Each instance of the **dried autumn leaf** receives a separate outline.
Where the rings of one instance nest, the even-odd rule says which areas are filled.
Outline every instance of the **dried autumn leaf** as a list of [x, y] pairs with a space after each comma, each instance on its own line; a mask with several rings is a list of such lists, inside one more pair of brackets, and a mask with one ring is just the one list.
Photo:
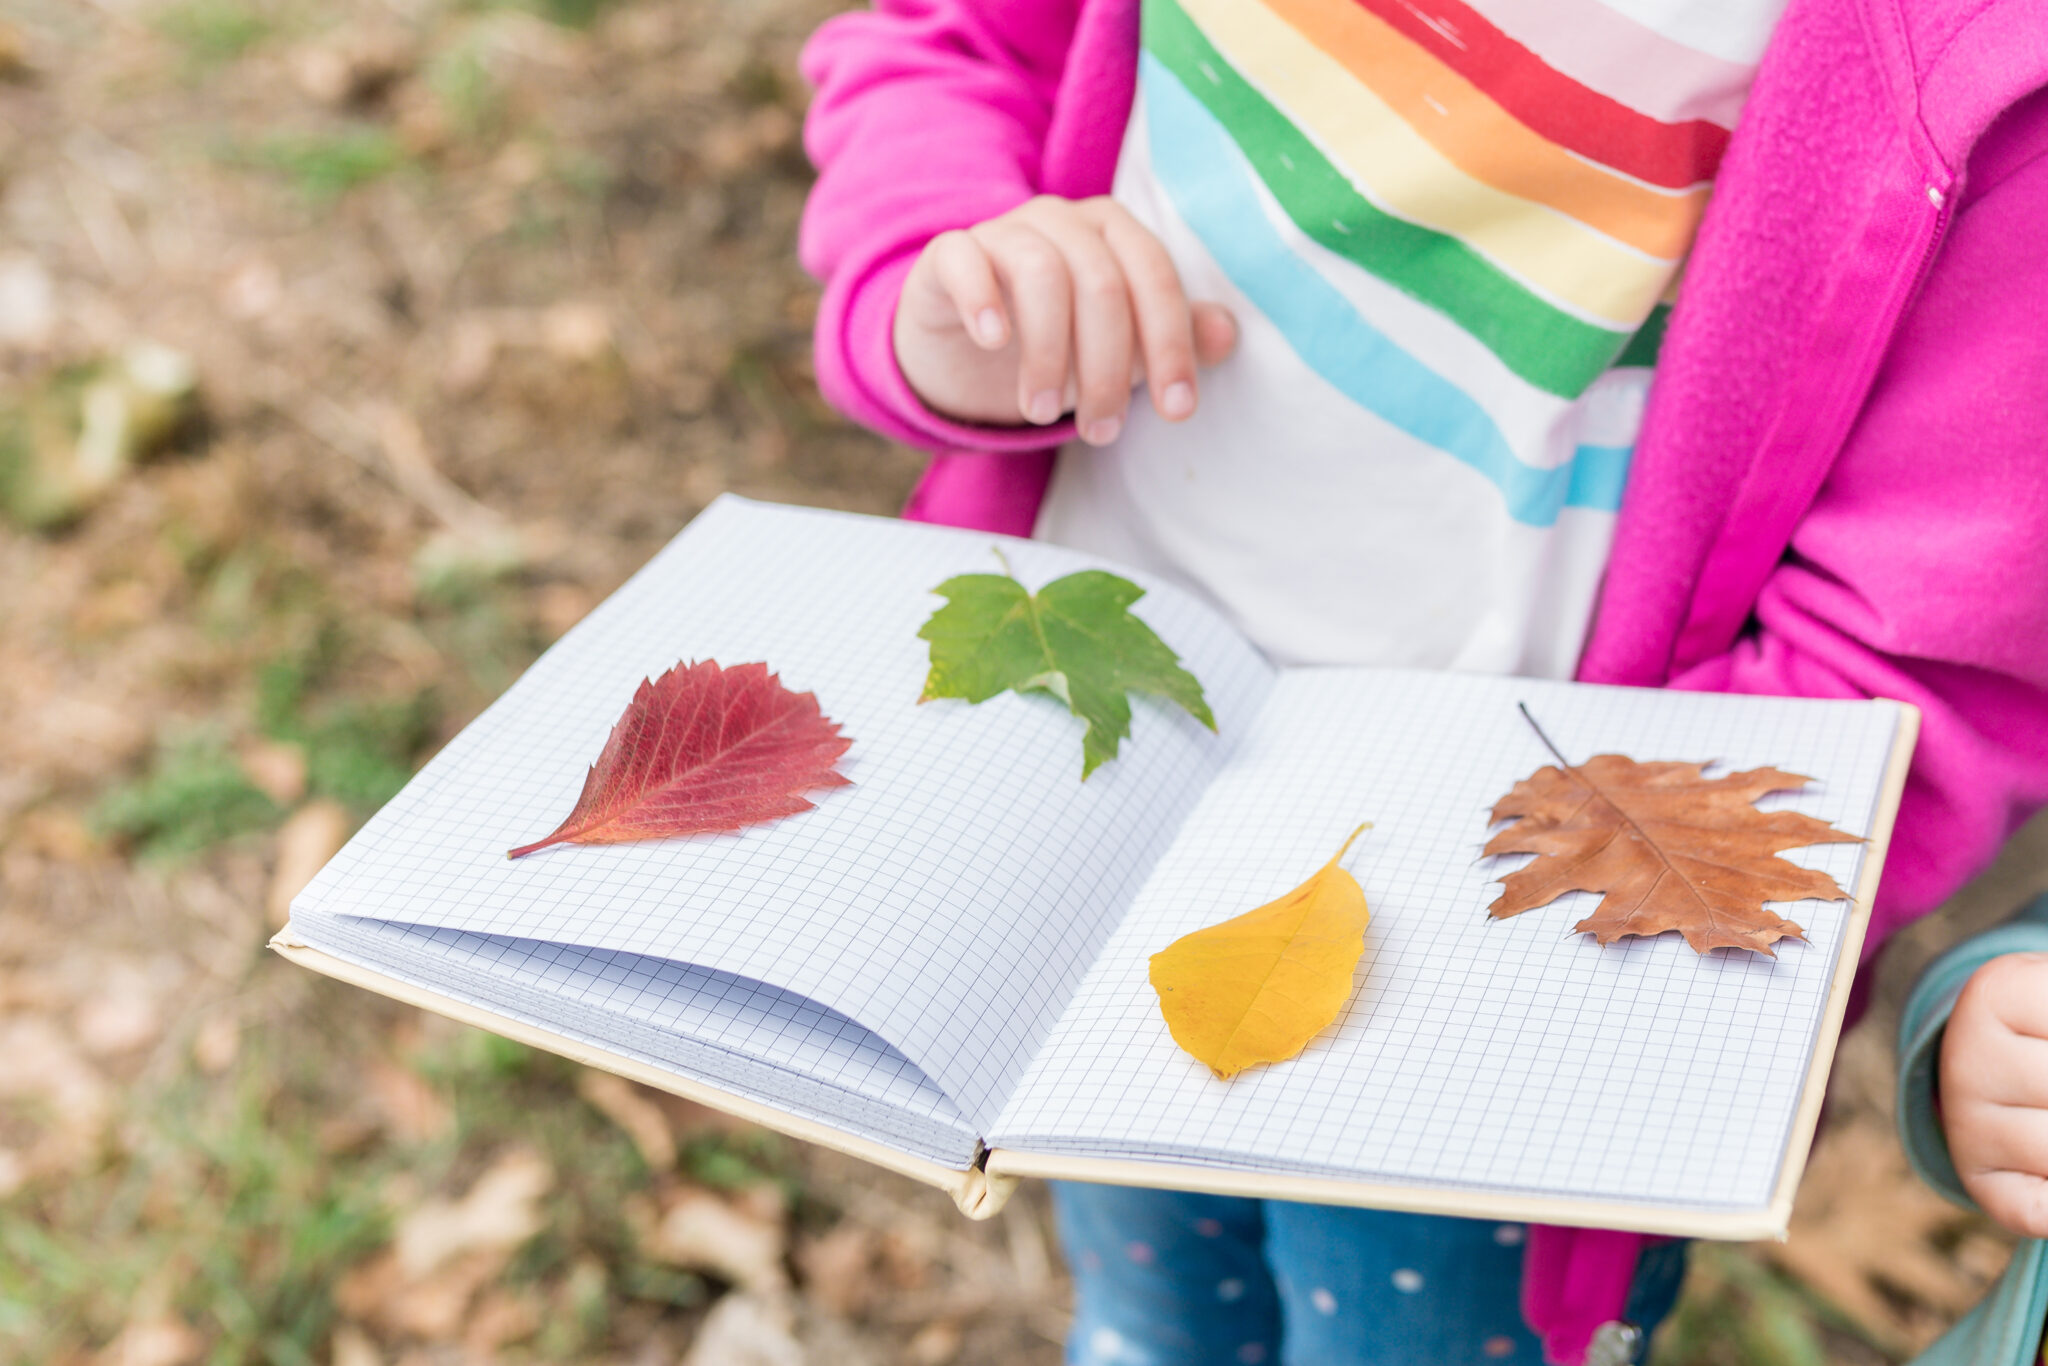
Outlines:
[[1177, 703], [1212, 731], [1217, 728], [1199, 682], [1179, 664], [1177, 655], [1129, 608], [1145, 594], [1138, 585], [1105, 571], [1086, 570], [1056, 579], [1033, 595], [1012, 575], [970, 574], [947, 579], [933, 591], [949, 600], [920, 628], [919, 637], [930, 642], [930, 670], [920, 701], [957, 697], [976, 704], [1007, 690], [1053, 695], [1085, 722], [1083, 781], [1102, 763], [1116, 756], [1120, 741], [1130, 734], [1129, 691], [1144, 691]]
[[1607, 753], [1579, 765], [1548, 765], [1520, 782], [1493, 807], [1492, 819], [1517, 822], [1488, 841], [1484, 854], [1533, 853], [1539, 858], [1503, 879], [1504, 891], [1489, 909], [1493, 918], [1508, 918], [1577, 890], [1605, 893], [1596, 910], [1573, 930], [1593, 933], [1603, 946], [1625, 936], [1649, 936], [1676, 929], [1697, 952], [1740, 947], [1775, 956], [1772, 945], [1782, 938], [1804, 938], [1803, 928], [1763, 908], [1766, 901], [1841, 900], [1849, 895], [1830, 876], [1775, 857], [1782, 849], [1861, 840], [1814, 817], [1793, 811], [1762, 812], [1752, 804], [1767, 793], [1804, 787], [1810, 778], [1764, 767], [1708, 780], [1697, 763], [1643, 762]]
[[1248, 1066], [1291, 1058], [1335, 1018], [1350, 995], [1369, 913], [1360, 884], [1338, 863], [1368, 825], [1360, 825], [1325, 866], [1282, 898], [1232, 919], [1188, 934], [1151, 957], [1150, 979], [1175, 1042], [1225, 1080]]
[[654, 681], [643, 681], [589, 773], [574, 810], [556, 831], [542, 840], [508, 851], [513, 858], [562, 842], [601, 844], [733, 830], [813, 808], [803, 791], [849, 783], [832, 766], [852, 743], [822, 714], [814, 694], [789, 692], [762, 662], [723, 668], [710, 660], [673, 668]]

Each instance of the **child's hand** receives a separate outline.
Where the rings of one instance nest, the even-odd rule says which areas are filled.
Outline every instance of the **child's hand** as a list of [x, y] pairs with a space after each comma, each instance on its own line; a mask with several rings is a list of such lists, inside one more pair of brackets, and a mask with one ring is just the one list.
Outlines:
[[1188, 303], [1169, 255], [1153, 234], [1108, 197], [1078, 201], [1043, 195], [1000, 217], [934, 238], [921, 253], [904, 285], [894, 322], [893, 342], [899, 367], [914, 390], [933, 409], [963, 420], [1000, 424], [1050, 424], [1071, 409], [1084, 442], [1106, 445], [1120, 432], [1133, 387], [1143, 377], [1159, 414], [1170, 420], [1185, 419], [1196, 407], [1196, 364], [1214, 364], [1234, 347], [1237, 327], [1228, 310], [1216, 303]]
[[1947, 1025], [1940, 1056], [1940, 1091], [1942, 1116], [1955, 1166], [1967, 1191], [1993, 1219], [2025, 1237], [2048, 1237], [2048, 953], [2014, 953], [1992, 959], [1970, 976]]

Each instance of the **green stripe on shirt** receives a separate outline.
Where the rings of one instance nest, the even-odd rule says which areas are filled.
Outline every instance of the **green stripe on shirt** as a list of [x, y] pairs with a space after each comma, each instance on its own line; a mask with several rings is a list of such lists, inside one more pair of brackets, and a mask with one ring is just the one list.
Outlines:
[[1458, 240], [1386, 213], [1371, 204], [1286, 117], [1245, 81], [1173, 0], [1144, 0], [1144, 45], [1211, 111], [1252, 163], [1261, 180], [1305, 236], [1456, 321], [1518, 375], [1540, 389], [1567, 398], [1576, 397], [1615, 361], [1631, 337], [1577, 318], [1549, 304]]

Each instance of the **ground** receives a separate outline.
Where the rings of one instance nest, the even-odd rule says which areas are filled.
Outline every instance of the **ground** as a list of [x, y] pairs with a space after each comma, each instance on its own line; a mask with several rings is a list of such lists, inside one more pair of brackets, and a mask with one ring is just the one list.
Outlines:
[[[330, 1363], [1053, 1363], [1068, 1301], [1040, 1190], [988, 1224], [967, 1223], [935, 1192], [303, 973], [263, 950], [284, 896], [521, 668], [721, 491], [885, 513], [901, 505], [919, 460], [841, 422], [817, 397], [807, 355], [816, 292], [793, 258], [805, 185], [795, 52], [827, 0], [0, 0], [0, 844], [0, 1362], [125, 1366]], [[1707, 1248], [1658, 1360], [1674, 1363], [1892, 1362], [1966, 1306], [1999, 1267], [2004, 1242], [1912, 1184], [1888, 1130], [1888, 1012], [1931, 951], [2048, 881], [2048, 832], [2034, 828], [1995, 874], [1892, 952], [1872, 1019], [1845, 1043], [1831, 1118], [1790, 1245]]]

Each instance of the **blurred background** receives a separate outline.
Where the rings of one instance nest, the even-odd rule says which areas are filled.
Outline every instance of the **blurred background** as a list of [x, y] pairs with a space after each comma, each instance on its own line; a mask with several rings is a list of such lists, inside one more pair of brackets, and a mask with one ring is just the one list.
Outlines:
[[[845, 424], [818, 400], [807, 351], [816, 291], [793, 261], [794, 230], [807, 184], [795, 53], [831, 0], [0, 0], [0, 1362], [58, 1366], [485, 1366], [499, 1362], [752, 1366], [1057, 1362], [1068, 1296], [1041, 1190], [1028, 1190], [995, 1222], [970, 1225], [937, 1192], [291, 968], [262, 949], [291, 894], [418, 764], [720, 491], [887, 514], [900, 506], [921, 461]], [[1992, 874], [1890, 951], [1871, 1018], [1845, 1041], [1826, 1130], [1789, 1244], [1706, 1247], [1656, 1360], [1678, 1366], [1896, 1362], [1967, 1307], [2002, 1267], [2005, 1240], [1913, 1184], [1889, 1128], [1890, 1028], [1904, 985], [1934, 951], [2048, 884], [2048, 826], [2033, 827]]]

